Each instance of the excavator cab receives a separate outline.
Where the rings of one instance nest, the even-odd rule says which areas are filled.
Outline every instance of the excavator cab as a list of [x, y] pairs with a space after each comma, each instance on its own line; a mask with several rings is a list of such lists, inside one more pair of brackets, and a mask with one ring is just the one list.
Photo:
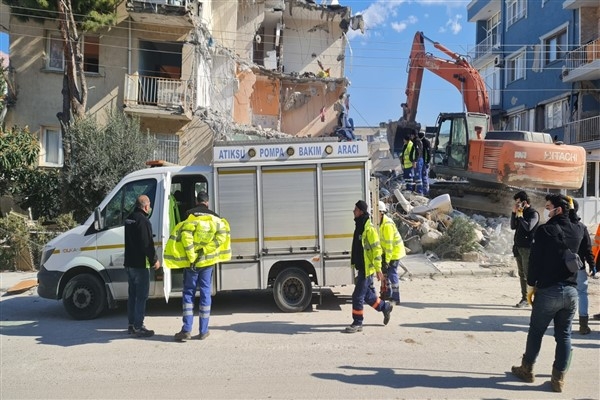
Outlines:
[[469, 165], [469, 152], [470, 142], [474, 140], [479, 140], [476, 127], [481, 128], [481, 140], [485, 137], [489, 123], [489, 115], [478, 113], [443, 113], [439, 115], [436, 126], [437, 130], [434, 145], [433, 168], [438, 175], [444, 175], [464, 177]]

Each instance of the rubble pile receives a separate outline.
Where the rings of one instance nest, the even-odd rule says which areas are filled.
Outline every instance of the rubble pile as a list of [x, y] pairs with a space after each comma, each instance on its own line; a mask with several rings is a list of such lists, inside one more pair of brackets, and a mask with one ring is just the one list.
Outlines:
[[[462, 212], [452, 209], [450, 198], [447, 194], [431, 199], [410, 192], [397, 190], [392, 195], [381, 198], [387, 205], [389, 215], [395, 222], [403, 239], [408, 254], [424, 253], [433, 261], [443, 259], [450, 259], [474, 262], [478, 262], [483, 266], [510, 267], [514, 265], [514, 258], [512, 254], [512, 248], [514, 232], [510, 228], [510, 218], [503, 216], [485, 216], [478, 214], [468, 215]], [[462, 231], [449, 229], [453, 222], [459, 219], [465, 221], [461, 226]], [[449, 242], [455, 244], [455, 251], [447, 251]], [[461, 251], [468, 247], [470, 251]], [[453, 235], [457, 237], [448, 237]]]

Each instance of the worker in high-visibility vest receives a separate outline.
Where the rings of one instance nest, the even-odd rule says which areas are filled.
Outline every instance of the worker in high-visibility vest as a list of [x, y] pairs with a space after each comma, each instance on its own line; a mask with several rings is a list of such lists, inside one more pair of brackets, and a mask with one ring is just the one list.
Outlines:
[[383, 252], [382, 263], [382, 270], [384, 277], [382, 280], [382, 289], [379, 293], [383, 300], [390, 299], [397, 305], [400, 305], [400, 285], [398, 271], [398, 267], [400, 263], [400, 259], [406, 255], [406, 252], [402, 238], [394, 221], [386, 215], [387, 207], [383, 201], [379, 201], [378, 205], [379, 217], [379, 235], [381, 247]]
[[191, 335], [194, 317], [193, 312], [195, 293], [198, 287], [200, 294], [200, 302], [199, 306], [200, 326], [198, 339], [203, 340], [210, 336], [208, 327], [211, 308], [211, 293], [212, 275], [215, 264], [231, 259], [230, 238], [230, 231], [228, 222], [208, 208], [209, 198], [207, 192], [199, 192], [198, 197], [198, 207], [190, 210], [187, 219], [176, 225], [172, 231], [164, 251], [164, 265], [171, 269], [184, 269], [182, 294], [183, 324], [181, 331], [175, 334], [174, 339], [181, 342], [191, 339]]
[[413, 162], [411, 158], [411, 154], [413, 153], [413, 143], [407, 134], [404, 138], [404, 145], [402, 151], [400, 155], [400, 162], [403, 172], [403, 176], [404, 182], [406, 186], [406, 190], [410, 191], [414, 190], [414, 181]]

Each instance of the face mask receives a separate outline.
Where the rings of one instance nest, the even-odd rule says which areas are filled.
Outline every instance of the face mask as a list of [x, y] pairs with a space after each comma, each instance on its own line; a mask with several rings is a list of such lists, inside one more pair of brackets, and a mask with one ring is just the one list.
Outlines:
[[544, 213], [544, 218], [547, 220], [551, 218], [550, 213], [554, 211], [555, 210], [557, 209], [555, 208], [549, 210], [545, 209], [544, 208], [543, 215]]

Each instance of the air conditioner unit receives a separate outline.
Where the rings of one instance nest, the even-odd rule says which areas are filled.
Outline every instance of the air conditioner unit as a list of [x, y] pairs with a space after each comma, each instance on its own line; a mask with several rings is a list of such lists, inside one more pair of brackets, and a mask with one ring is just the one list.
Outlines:
[[498, 55], [494, 57], [494, 67], [503, 67], [504, 65], [504, 61], [502, 57], [503, 56]]

